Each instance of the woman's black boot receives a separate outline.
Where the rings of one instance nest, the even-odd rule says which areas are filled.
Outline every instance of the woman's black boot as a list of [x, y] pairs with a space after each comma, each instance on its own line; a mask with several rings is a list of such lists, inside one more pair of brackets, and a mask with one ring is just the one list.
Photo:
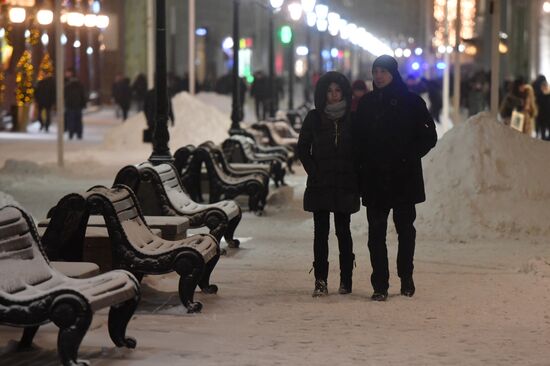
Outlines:
[[313, 297], [318, 297], [327, 296], [328, 294], [327, 282], [329, 262], [316, 263], [318, 262], [313, 262], [314, 271], [315, 275], [315, 286], [314, 290], [312, 294]]
[[338, 290], [339, 294], [348, 294], [352, 292], [352, 278], [353, 268], [355, 257], [353, 253], [350, 255], [344, 255], [340, 254], [340, 286]]

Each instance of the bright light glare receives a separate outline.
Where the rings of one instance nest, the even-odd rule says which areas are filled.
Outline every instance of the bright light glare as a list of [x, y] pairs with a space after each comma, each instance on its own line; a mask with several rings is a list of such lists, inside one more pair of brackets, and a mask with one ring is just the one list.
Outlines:
[[315, 12], [319, 20], [320, 19], [326, 19], [328, 14], [328, 6], [321, 4], [319, 4], [315, 6]]
[[437, 69], [442, 70], [443, 70], [447, 67], [446, 66], [445, 62], [440, 61], [440, 63], [439, 61], [436, 65]]
[[65, 34], [62, 34], [60, 38], [61, 44], [64, 45], [66, 44], [68, 40]]
[[97, 15], [93, 14], [86, 14], [84, 18], [84, 25], [89, 28], [96, 27], [97, 23]]
[[93, 53], [93, 49], [90, 45], [88, 48], [87, 46], [86, 52], [88, 55], [92, 55]]
[[308, 12], [306, 15], [307, 23], [309, 27], [313, 27], [316, 25], [317, 21], [317, 17], [316, 13], [312, 12]]
[[420, 64], [417, 62], [413, 62], [411, 66], [412, 70], [416, 70], [415, 71], [420, 69]]
[[309, 51], [309, 49], [305, 46], [298, 46], [296, 49], [296, 54], [300, 56], [304, 56], [308, 55]]
[[14, 7], [9, 10], [9, 20], [13, 23], [21, 23], [25, 21], [26, 15], [26, 10], [23, 8], [18, 7]]
[[550, 1], [545, 1], [543, 4], [543, 11], [546, 13], [550, 13]]
[[297, 21], [301, 18], [302, 12], [302, 6], [298, 3], [292, 3], [288, 5], [288, 10], [290, 14], [290, 16], [293, 21]]
[[78, 27], [82, 27], [84, 24], [84, 14], [77, 12], [69, 12], [67, 15], [67, 23], [69, 26]]
[[403, 56], [403, 50], [401, 48], [397, 48], [396, 50], [395, 48], [395, 56], [399, 58]]
[[337, 48], [332, 48], [330, 52], [332, 57], [335, 58], [337, 58], [339, 53], [339, 52]]
[[80, 48], [81, 44], [82, 43], [78, 40], [75, 40], [73, 44], [73, 47], [76, 48]]
[[39, 24], [44, 25], [48, 25], [52, 23], [53, 19], [53, 13], [51, 10], [43, 9], [42, 9], [37, 12], [36, 17], [37, 20]]
[[313, 12], [315, 7], [316, 1], [317, 0], [301, 0], [301, 4], [303, 9], [305, 13]]
[[103, 29], [107, 28], [110, 22], [109, 17], [106, 15], [98, 15], [96, 19], [96, 26], [101, 29]]
[[408, 49], [403, 50], [403, 56], [407, 58], [411, 56], [411, 52], [412, 53], [410, 49], [406, 48]]
[[41, 39], [41, 43], [45, 46], [47, 46], [49, 43], [49, 38], [48, 34], [44, 33], [43, 35], [42, 33]]
[[317, 27], [318, 31], [323, 32], [324, 32], [327, 30], [328, 26], [328, 21], [325, 19], [318, 19], [317, 22]]
[[222, 44], [222, 48], [225, 50], [232, 49], [234, 44], [233, 41], [232, 37], [227, 37], [223, 40]]
[[285, 0], [270, 0], [270, 5], [271, 3], [272, 8], [277, 9], [281, 7], [283, 5], [284, 1]]
[[422, 55], [423, 51], [423, 49], [419, 47], [417, 47], [414, 52], [416, 56], [417, 55], [418, 56]]

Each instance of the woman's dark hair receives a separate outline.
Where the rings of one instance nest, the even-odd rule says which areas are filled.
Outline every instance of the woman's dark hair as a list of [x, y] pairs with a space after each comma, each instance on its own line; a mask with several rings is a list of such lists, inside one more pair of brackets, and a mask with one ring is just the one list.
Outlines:
[[342, 74], [338, 72], [334, 71], [329, 71], [320, 77], [318, 81], [315, 89], [314, 98], [315, 107], [320, 110], [324, 110], [326, 106], [326, 102], [328, 89], [331, 83], [335, 83], [339, 85], [342, 91], [342, 95], [344, 100], [346, 100], [349, 109], [351, 105], [352, 93], [351, 86], [349, 80]]
[[525, 85], [525, 79], [521, 77], [518, 78], [514, 80], [512, 85], [511, 92], [514, 96], [521, 97], [523, 96], [523, 94], [521, 90], [520, 91], [521, 86]]
[[537, 97], [543, 94], [542, 87], [543, 84], [547, 84], [547, 80], [545, 76], [543, 75], [538, 75], [532, 85], [534, 90], [535, 96], [537, 96]]

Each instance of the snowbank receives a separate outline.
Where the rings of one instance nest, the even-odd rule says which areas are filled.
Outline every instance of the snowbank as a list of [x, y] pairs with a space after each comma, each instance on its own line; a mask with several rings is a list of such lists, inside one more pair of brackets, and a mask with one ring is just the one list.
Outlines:
[[[199, 98], [192, 96], [186, 92], [175, 95], [172, 101], [174, 110], [175, 122], [173, 127], [169, 125], [170, 140], [169, 145], [172, 152], [183, 146], [190, 144], [197, 145], [207, 140], [211, 140], [218, 144], [228, 137], [228, 131], [231, 123], [229, 115], [221, 112], [215, 105], [203, 102]], [[151, 144], [142, 143], [143, 131], [146, 127], [146, 120], [143, 112], [131, 117], [123, 124], [112, 129], [106, 137], [102, 148], [109, 150], [134, 150], [151, 152]]]
[[550, 154], [550, 144], [539, 140], [533, 139], [499, 123], [487, 113], [481, 113], [456, 126], [446, 134], [424, 160], [424, 170], [428, 202], [418, 206], [418, 216], [422, 224], [421, 232], [427, 235], [454, 240], [464, 240], [478, 238], [521, 238], [526, 237], [541, 238], [550, 234], [550, 172], [547, 168]]
[[12, 196], [8, 194], [1, 191], [0, 192], [0, 208], [5, 206], [8, 205], [21, 206]]

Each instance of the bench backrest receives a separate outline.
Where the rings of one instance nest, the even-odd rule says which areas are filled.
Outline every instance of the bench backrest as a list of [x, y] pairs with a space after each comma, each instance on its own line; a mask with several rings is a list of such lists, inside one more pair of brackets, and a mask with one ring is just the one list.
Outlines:
[[199, 205], [193, 201], [183, 189], [174, 166], [170, 164], [160, 164], [155, 166], [148, 162], [143, 162], [136, 167], [139, 169], [148, 169], [154, 171], [158, 176], [163, 186], [169, 201], [172, 206], [179, 210], [192, 211], [200, 207]]
[[52, 278], [52, 271], [41, 250], [37, 233], [34, 224], [29, 216], [20, 209], [12, 206], [6, 206], [0, 209], [0, 295], [8, 294], [12, 295], [18, 292], [24, 291], [27, 287], [36, 285], [47, 281]]
[[239, 142], [242, 147], [244, 153], [246, 158], [249, 160], [253, 160], [255, 159], [253, 147], [254, 145], [254, 141], [250, 138], [245, 136], [239, 135], [234, 135], [229, 138], [232, 140]]

